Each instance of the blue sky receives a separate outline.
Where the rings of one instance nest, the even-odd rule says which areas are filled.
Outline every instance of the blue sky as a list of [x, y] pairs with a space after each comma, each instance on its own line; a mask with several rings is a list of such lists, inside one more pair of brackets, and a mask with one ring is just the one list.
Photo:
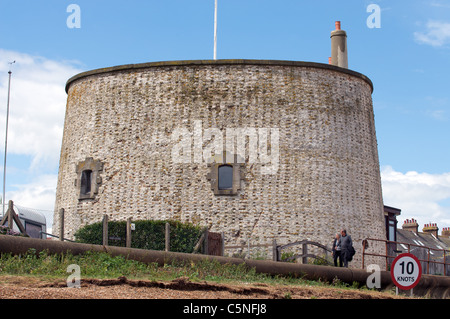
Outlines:
[[[349, 68], [367, 75], [374, 83], [373, 99], [385, 204], [403, 209], [400, 221], [407, 218], [417, 218], [420, 224], [436, 222], [440, 228], [450, 226], [450, 80], [450, 1], [446, 0], [312, 1], [288, 0], [218, 0], [218, 59], [232, 58], [294, 60], [327, 63], [330, 55], [330, 34], [337, 19], [348, 34]], [[63, 86], [69, 77], [82, 71], [116, 65], [156, 61], [202, 59], [213, 59], [214, 0], [131, 0], [127, 1], [103, 0], [0, 0], [0, 136], [2, 161], [9, 61], [14, 60], [8, 150], [7, 196], [23, 206], [49, 210], [53, 209], [66, 97]], [[366, 21], [372, 12], [367, 12], [368, 5], [373, 3], [380, 7], [381, 28], [369, 28]], [[66, 10], [71, 3], [80, 7], [81, 28], [68, 28], [66, 19], [72, 14]]]

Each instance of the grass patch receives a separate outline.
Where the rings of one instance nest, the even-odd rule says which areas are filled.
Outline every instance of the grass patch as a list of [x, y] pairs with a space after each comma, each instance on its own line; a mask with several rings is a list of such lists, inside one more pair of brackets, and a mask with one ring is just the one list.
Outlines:
[[236, 265], [228, 264], [224, 265], [214, 260], [203, 260], [199, 262], [180, 262], [168, 264], [161, 266], [155, 263], [149, 264], [127, 259], [121, 256], [112, 256], [106, 253], [90, 252], [75, 256], [69, 253], [60, 255], [50, 254], [43, 250], [38, 255], [34, 249], [30, 249], [25, 255], [1, 254], [0, 259], [0, 275], [29, 275], [47, 278], [63, 279], [68, 277], [67, 267], [72, 264], [79, 265], [81, 272], [81, 278], [95, 278], [104, 279], [124, 276], [130, 279], [153, 280], [171, 280], [181, 277], [187, 277], [193, 281], [234, 282], [248, 282], [298, 284], [305, 281], [299, 278], [287, 277], [275, 277], [259, 273], [244, 264]]
[[37, 254], [34, 249], [30, 249], [25, 255], [0, 254], [0, 275], [34, 276], [44, 279], [66, 279], [71, 273], [66, 271], [68, 266], [74, 264], [79, 265], [81, 272], [81, 278], [109, 279], [124, 276], [130, 279], [156, 281], [170, 281], [182, 277], [186, 277], [193, 281], [204, 281], [222, 283], [261, 283], [271, 285], [297, 285], [348, 288], [337, 280], [330, 284], [326, 282], [305, 280], [291, 276], [274, 276], [258, 273], [253, 269], [244, 264], [235, 265], [229, 264], [224, 265], [214, 260], [203, 260], [199, 262], [179, 262], [160, 266], [156, 263], [147, 264], [133, 260], [129, 260], [121, 256], [112, 256], [108, 253], [90, 252], [75, 256], [69, 253], [58, 255], [44, 251]]

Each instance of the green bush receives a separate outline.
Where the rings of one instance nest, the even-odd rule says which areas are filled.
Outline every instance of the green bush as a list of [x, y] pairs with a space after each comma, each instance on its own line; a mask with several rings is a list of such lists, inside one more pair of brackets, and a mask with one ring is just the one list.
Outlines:
[[0, 226], [0, 235], [8, 235], [15, 236], [28, 237], [28, 235], [25, 235], [19, 232], [12, 230], [7, 226]]
[[[133, 222], [135, 225], [135, 229], [132, 233], [131, 247], [136, 248], [154, 250], [165, 250], [165, 224], [169, 222], [170, 228], [170, 251], [192, 253], [195, 245], [198, 241], [203, 231], [201, 227], [186, 223], [171, 220], [167, 221], [157, 220], [138, 220]], [[75, 234], [76, 241], [82, 243], [97, 244], [102, 245], [102, 222], [91, 224], [79, 229]], [[110, 221], [108, 224], [108, 245], [126, 247], [126, 221]]]

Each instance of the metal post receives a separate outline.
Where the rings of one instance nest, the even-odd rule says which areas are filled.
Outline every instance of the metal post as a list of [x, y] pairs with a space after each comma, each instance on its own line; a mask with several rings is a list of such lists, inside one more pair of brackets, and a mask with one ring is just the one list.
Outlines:
[[60, 241], [64, 241], [64, 208], [61, 208], [59, 212], [59, 216], [60, 230], [59, 239]]
[[389, 267], [388, 252], [388, 244], [386, 240], [385, 242], [385, 248], [386, 260], [385, 258], [386, 271], [388, 271]]
[[447, 268], [446, 259], [446, 257], [445, 250], [443, 250], [443, 256], [444, 266], [443, 264], [444, 268], [443, 266], [444, 270], [444, 276], [448, 275], [446, 273]]
[[[6, 124], [5, 145], [4, 162], [3, 183], [3, 193], [2, 202], [3, 206], [2, 215], [3, 217], [5, 213], [5, 195], [6, 175], [6, 170], [7, 150], [8, 130], [9, 114], [10, 94], [10, 90], [11, 76], [12, 72], [10, 69], [8, 72], [9, 76], [8, 82], [8, 86], [7, 107]], [[15, 61], [8, 63], [12, 65]]]
[[215, 0], [215, 5], [214, 22], [214, 60], [216, 60], [217, 56], [217, 12], [218, 0]]
[[362, 248], [363, 246], [362, 251], [362, 269], [365, 269], [365, 247], [366, 249], [365, 239], [363, 242]]

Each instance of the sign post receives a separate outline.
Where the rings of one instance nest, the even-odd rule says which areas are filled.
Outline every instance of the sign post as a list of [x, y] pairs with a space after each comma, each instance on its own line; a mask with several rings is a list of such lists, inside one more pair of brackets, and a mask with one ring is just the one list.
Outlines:
[[398, 292], [398, 288], [405, 290], [412, 290], [418, 283], [420, 279], [422, 274], [422, 270], [421, 265], [417, 257], [409, 253], [404, 253], [397, 256], [394, 260], [391, 266], [391, 277], [393, 282], [396, 286]]

